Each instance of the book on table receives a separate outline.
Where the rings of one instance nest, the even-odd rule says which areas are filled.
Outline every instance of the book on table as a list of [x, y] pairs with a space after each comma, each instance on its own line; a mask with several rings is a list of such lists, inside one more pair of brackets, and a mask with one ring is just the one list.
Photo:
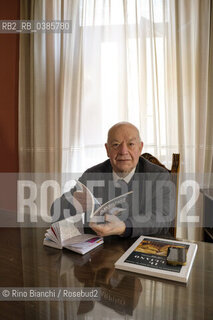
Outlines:
[[189, 276], [195, 257], [197, 250], [197, 244], [191, 242], [179, 241], [145, 236], [141, 236], [115, 263], [115, 268], [128, 271], [139, 273], [146, 275], [187, 283]]
[[50, 228], [46, 230], [45, 237], [43, 243], [44, 245], [59, 249], [65, 248], [78, 253], [84, 254], [92, 250], [103, 243], [103, 238], [93, 234], [84, 234], [82, 228], [76, 226], [76, 218], [70, 217], [63, 220], [53, 223]]
[[[77, 252], [81, 254], [85, 254], [103, 243], [103, 238], [93, 234], [84, 234], [83, 223], [82, 225], [83, 216], [82, 214], [78, 214], [56, 222], [52, 224], [48, 230], [46, 231], [45, 236], [43, 243], [44, 245], [59, 249], [66, 248], [73, 251]], [[104, 222], [104, 217], [105, 213], [117, 215], [126, 210], [122, 207], [127, 203], [127, 197], [131, 195], [132, 191], [126, 193], [111, 200], [107, 202], [102, 205], [96, 200], [91, 192], [85, 185], [78, 181], [76, 181], [76, 189], [81, 192], [86, 192], [87, 201], [88, 199], [91, 204], [91, 210], [90, 217], [91, 221], [98, 222]], [[97, 218], [95, 221], [95, 217]]]

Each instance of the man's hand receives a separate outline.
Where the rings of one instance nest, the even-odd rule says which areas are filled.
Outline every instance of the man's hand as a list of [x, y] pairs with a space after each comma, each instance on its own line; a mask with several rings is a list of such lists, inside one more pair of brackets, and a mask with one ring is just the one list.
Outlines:
[[90, 212], [92, 209], [92, 203], [91, 198], [88, 194], [86, 190], [86, 188], [84, 188], [83, 191], [76, 191], [73, 193], [74, 199], [74, 205], [78, 213], [86, 212]]
[[118, 235], [122, 235], [125, 231], [126, 227], [124, 222], [114, 215], [105, 214], [105, 224], [97, 224], [93, 222], [90, 222], [90, 226], [97, 234], [97, 235], [101, 236]]

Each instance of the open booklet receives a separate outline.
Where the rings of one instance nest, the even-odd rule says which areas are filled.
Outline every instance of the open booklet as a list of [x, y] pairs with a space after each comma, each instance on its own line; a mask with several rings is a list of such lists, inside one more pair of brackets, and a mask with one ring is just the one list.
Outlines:
[[[79, 253], [84, 254], [88, 252], [103, 243], [103, 238], [93, 234], [84, 234], [82, 222], [82, 214], [78, 214], [54, 223], [53, 223], [49, 229], [47, 229], [43, 243], [44, 245], [60, 249], [65, 248]], [[113, 199], [101, 205], [94, 197], [90, 190], [86, 186], [80, 182], [76, 180], [76, 187], [77, 191], [85, 192], [87, 200], [91, 203], [91, 210], [90, 217], [91, 221], [96, 222], [104, 222], [104, 218], [100, 221], [100, 216], [103, 217], [106, 213], [115, 215], [122, 214], [122, 212], [126, 210], [124, 207], [127, 202], [127, 198], [134, 192], [132, 191], [128, 192]], [[81, 223], [76, 224], [76, 221], [81, 221]], [[96, 211], [94, 207], [98, 207]]]
[[83, 234], [83, 228], [79, 227], [75, 225], [76, 218], [70, 217], [63, 220], [53, 223], [49, 229], [47, 229], [43, 243], [44, 245], [59, 249], [66, 248], [77, 253], [84, 254], [90, 251], [103, 243], [103, 238], [97, 236], [93, 234]]
[[127, 210], [124, 208], [127, 203], [127, 199], [132, 195], [133, 191], [130, 191], [123, 194], [108, 201], [101, 205], [88, 188], [83, 184], [79, 181], [77, 179], [76, 184], [77, 191], [81, 191], [86, 193], [87, 200], [91, 203], [91, 208], [90, 219], [95, 222], [96, 221], [101, 221], [97, 218], [106, 214], [121, 215], [123, 211]]

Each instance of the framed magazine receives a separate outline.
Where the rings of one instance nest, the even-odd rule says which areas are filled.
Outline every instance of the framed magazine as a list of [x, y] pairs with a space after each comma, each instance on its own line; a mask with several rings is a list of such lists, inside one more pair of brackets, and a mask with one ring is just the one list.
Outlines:
[[[146, 275], [151, 276], [187, 283], [189, 276], [197, 250], [197, 244], [189, 242], [185, 242], [158, 238], [145, 236], [141, 236], [115, 263], [115, 268], [128, 271], [139, 273]], [[169, 248], [184, 248], [186, 253], [186, 261], [184, 265], [177, 265], [169, 264], [167, 260], [167, 253]]]

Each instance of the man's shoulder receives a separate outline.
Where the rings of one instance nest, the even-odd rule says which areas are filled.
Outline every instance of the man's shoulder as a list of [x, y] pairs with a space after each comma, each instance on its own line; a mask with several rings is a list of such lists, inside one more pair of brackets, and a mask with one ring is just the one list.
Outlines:
[[142, 156], [140, 156], [138, 164], [138, 172], [146, 172], [148, 173], [157, 172], [161, 173], [162, 172], [168, 173], [168, 171], [164, 168], [149, 161]]
[[108, 160], [107, 160], [92, 167], [87, 169], [85, 172], [86, 173], [108, 173], [112, 172], [112, 169], [109, 158]]

